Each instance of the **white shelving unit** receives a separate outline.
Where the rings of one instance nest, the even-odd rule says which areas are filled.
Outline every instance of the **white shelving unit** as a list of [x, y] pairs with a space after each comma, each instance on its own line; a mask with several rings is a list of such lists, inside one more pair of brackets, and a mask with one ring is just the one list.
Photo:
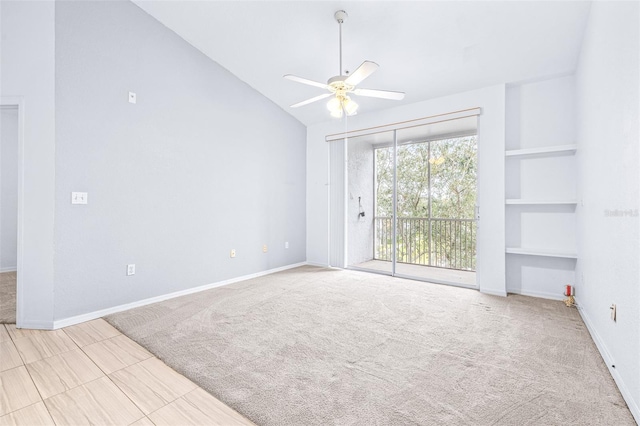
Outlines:
[[506, 202], [507, 205], [577, 205], [577, 200], [538, 200], [516, 199], [507, 199]]
[[577, 259], [577, 254], [573, 253], [560, 251], [543, 249], [526, 248], [506, 247], [506, 253], [511, 254], [532, 256], [553, 257], [560, 258]]
[[[562, 145], [532, 148], [511, 150], [506, 151], [506, 158], [520, 159], [525, 160], [532, 158], [537, 158], [567, 155], [575, 155], [578, 145], [572, 144], [567, 145]], [[569, 250], [557, 250], [541, 248], [507, 247], [505, 252], [508, 254], [531, 256], [550, 257], [572, 259], [577, 259], [577, 254]], [[545, 200], [539, 200], [523, 198], [509, 198], [505, 200], [506, 206], [549, 206], [550, 208], [554, 206], [576, 206], [578, 202], [573, 199], [565, 199], [555, 200], [551, 199]]]
[[570, 144], [568, 145], [563, 145], [543, 147], [523, 149], [511, 150], [506, 151], [505, 156], [514, 158], [531, 157], [538, 157], [558, 155], [562, 155], [564, 154], [571, 155], [575, 154], [577, 148], [577, 144]]
[[565, 284], [576, 285], [576, 271], [578, 246], [576, 214], [579, 209], [580, 199], [576, 182], [577, 164], [575, 81], [573, 75], [526, 83], [508, 85], [506, 89], [504, 166], [505, 170], [505, 271], [507, 292], [551, 299], [561, 299]]

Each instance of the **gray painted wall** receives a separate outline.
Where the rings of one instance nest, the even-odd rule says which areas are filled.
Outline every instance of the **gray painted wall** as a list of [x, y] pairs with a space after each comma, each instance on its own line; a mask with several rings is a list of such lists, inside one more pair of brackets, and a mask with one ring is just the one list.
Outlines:
[[0, 113], [0, 227], [0, 272], [15, 270], [17, 265], [17, 218], [18, 174], [18, 109], [2, 109]]
[[22, 221], [24, 225], [21, 252], [18, 260], [17, 321], [18, 327], [37, 328], [51, 328], [54, 312], [54, 249], [55, 137], [55, 3], [50, 1], [0, 1], [1, 42], [0, 55], [1, 76], [0, 91], [2, 98], [18, 97], [24, 108], [20, 113], [23, 126], [22, 143], [23, 185], [20, 203], [23, 209]]
[[[578, 252], [576, 296], [586, 323], [637, 422], [640, 418], [640, 219], [637, 215], [640, 208], [639, 185], [640, 158], [639, 145], [640, 129], [639, 112], [640, 80], [640, 34], [639, 27], [640, 5], [636, 2], [593, 2], [578, 63], [576, 82], [578, 112], [577, 116], [579, 192], [578, 217]], [[614, 302], [617, 306], [617, 322], [611, 321], [609, 308]]]
[[[56, 126], [55, 319], [61, 319], [126, 303], [305, 261], [306, 131], [304, 126], [130, 2], [56, 2]], [[70, 205], [71, 191], [88, 192], [88, 205]], [[126, 277], [126, 264], [136, 263], [136, 275]], [[137, 92], [137, 105], [127, 103], [128, 91]], [[238, 252], [235, 259], [228, 255], [233, 247]], [[262, 251], [263, 244], [268, 244], [268, 254]]]

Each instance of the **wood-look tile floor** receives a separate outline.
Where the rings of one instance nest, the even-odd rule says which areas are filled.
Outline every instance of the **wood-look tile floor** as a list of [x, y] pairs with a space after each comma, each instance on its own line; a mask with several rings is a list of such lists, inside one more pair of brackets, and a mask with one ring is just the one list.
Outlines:
[[251, 422], [166, 365], [143, 348], [100, 318], [89, 322], [54, 331], [22, 330], [11, 324], [0, 324], [0, 425], [204, 425], [251, 425]]

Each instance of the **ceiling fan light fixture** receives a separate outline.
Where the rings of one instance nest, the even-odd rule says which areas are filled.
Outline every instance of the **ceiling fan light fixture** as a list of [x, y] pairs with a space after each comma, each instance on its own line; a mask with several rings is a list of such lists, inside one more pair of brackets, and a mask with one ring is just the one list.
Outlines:
[[327, 105], [327, 109], [331, 112], [337, 111], [341, 111], [342, 107], [340, 99], [337, 98], [339, 97], [334, 97], [328, 101]]
[[341, 118], [345, 113], [347, 116], [356, 115], [359, 105], [350, 98], [347, 94], [384, 99], [400, 100], [404, 98], [405, 93], [382, 90], [356, 88], [359, 84], [377, 70], [379, 66], [374, 62], [365, 60], [354, 72], [343, 74], [342, 57], [342, 25], [348, 17], [347, 13], [343, 10], [339, 10], [335, 12], [334, 17], [339, 25], [339, 71], [338, 75], [331, 77], [326, 84], [288, 74], [283, 77], [285, 78], [300, 83], [325, 89], [329, 92], [291, 105], [292, 108], [300, 107], [328, 97], [333, 96], [331, 100], [327, 103], [327, 107], [332, 117]]
[[359, 106], [356, 102], [350, 99], [350, 97], [346, 96], [342, 103], [343, 108], [346, 114], [349, 116], [355, 115]]
[[345, 114], [349, 116], [355, 115], [359, 106], [356, 102], [352, 100], [349, 96], [337, 96], [329, 100], [327, 104], [327, 108], [330, 112], [331, 116], [335, 118], [341, 118]]
[[342, 118], [343, 114], [342, 108], [339, 109], [330, 111], [330, 115], [334, 118]]

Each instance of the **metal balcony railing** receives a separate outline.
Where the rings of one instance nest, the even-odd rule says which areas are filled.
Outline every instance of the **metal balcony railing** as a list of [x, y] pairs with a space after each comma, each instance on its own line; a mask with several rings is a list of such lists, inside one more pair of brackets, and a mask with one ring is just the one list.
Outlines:
[[[459, 219], [419, 218], [399, 217], [397, 221], [397, 262], [462, 270], [475, 271], [476, 261], [476, 245], [477, 225], [475, 219]], [[393, 245], [393, 217], [375, 217], [374, 248], [374, 260], [392, 261]]]

